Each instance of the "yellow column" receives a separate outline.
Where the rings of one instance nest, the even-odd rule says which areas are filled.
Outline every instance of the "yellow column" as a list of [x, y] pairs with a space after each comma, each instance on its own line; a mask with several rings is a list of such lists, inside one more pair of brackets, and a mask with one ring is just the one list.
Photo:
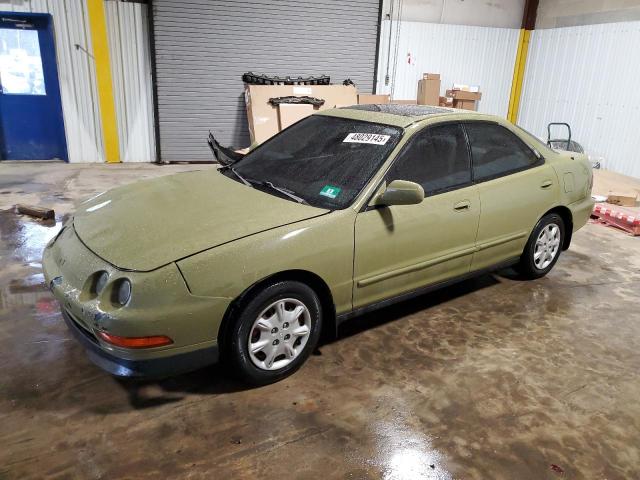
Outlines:
[[508, 112], [507, 119], [513, 123], [517, 123], [520, 102], [527, 58], [531, 31], [525, 29], [521, 29], [519, 38], [518, 47], [514, 68], [512, 84]]
[[89, 20], [97, 80], [98, 93], [105, 151], [105, 158], [107, 163], [115, 163], [120, 162], [119, 151], [119, 144], [113, 88], [106, 23], [104, 0], [86, 0]]

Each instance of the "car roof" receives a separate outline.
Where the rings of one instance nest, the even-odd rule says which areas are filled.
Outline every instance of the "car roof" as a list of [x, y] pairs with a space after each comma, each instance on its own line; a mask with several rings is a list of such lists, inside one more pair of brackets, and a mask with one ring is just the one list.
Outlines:
[[342, 108], [346, 109], [385, 113], [409, 117], [420, 117], [430, 115], [434, 115], [451, 113], [454, 110], [448, 108], [424, 105], [410, 104], [360, 104]]
[[318, 114], [371, 122], [385, 124], [405, 128], [417, 122], [439, 116], [454, 115], [463, 115], [475, 118], [486, 116], [472, 111], [441, 107], [423, 105], [407, 104], [363, 104], [349, 106], [322, 111], [317, 113]]

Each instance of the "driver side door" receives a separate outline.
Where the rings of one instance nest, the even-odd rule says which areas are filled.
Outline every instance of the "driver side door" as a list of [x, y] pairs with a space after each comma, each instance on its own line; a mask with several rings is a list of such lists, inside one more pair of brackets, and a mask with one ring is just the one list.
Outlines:
[[362, 307], [470, 272], [480, 214], [479, 189], [472, 183], [470, 158], [464, 131], [458, 122], [427, 127], [414, 135], [399, 154], [385, 177], [387, 184], [394, 180], [406, 180], [418, 183], [425, 189], [425, 198], [420, 204], [368, 207], [357, 215], [355, 226], [355, 245], [353, 298], [354, 308]]

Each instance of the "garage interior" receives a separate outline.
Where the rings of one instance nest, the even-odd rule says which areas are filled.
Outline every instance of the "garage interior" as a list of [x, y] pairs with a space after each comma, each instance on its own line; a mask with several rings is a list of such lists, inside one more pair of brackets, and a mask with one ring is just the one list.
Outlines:
[[[640, 479], [640, 312], [640, 190], [638, 56], [640, 1], [498, 0], [343, 0], [228, 1], [0, 0], [0, 427], [0, 478], [176, 478], [503, 479]], [[260, 143], [311, 112], [354, 104], [420, 104], [467, 109], [506, 118], [559, 149], [582, 148], [593, 165], [595, 212], [547, 277], [523, 282], [512, 268], [488, 273], [355, 318], [341, 325], [335, 337], [324, 339], [299, 372], [279, 382], [254, 389], [232, 378], [220, 364], [164, 379], [117, 378], [95, 366], [69, 332], [41, 271], [43, 250], [82, 201], [113, 187], [188, 171], [210, 171], [219, 167], [206, 141], [210, 130], [221, 144], [239, 150]], [[321, 96], [324, 105], [268, 103], [272, 96]], [[271, 80], [246, 82], [246, 73]]]

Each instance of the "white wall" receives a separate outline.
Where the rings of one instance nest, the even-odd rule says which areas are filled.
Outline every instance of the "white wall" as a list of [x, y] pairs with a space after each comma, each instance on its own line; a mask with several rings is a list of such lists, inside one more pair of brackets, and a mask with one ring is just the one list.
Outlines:
[[538, 136], [547, 138], [546, 125], [553, 121], [570, 123], [574, 139], [583, 145], [587, 153], [594, 157], [602, 157], [601, 163], [604, 168], [640, 178], [640, 136], [637, 129], [640, 124], [640, 89], [638, 85], [640, 72], [640, 22], [625, 22], [573, 27], [536, 30], [532, 33], [520, 109], [519, 124]]
[[520, 27], [523, 14], [525, 0], [383, 0], [383, 20], [389, 19], [388, 15], [393, 4], [394, 11], [392, 20], [397, 20], [399, 11], [401, 11], [400, 19], [406, 21], [495, 27], [516, 28]]
[[[417, 83], [425, 72], [441, 74], [441, 95], [455, 83], [477, 84], [481, 87], [482, 99], [479, 103], [479, 111], [503, 116], [507, 114], [510, 91], [519, 33], [518, 29], [495, 28], [410, 22], [400, 22], [399, 35], [396, 22], [383, 21], [378, 67], [377, 94], [392, 93], [393, 99], [416, 99]], [[385, 85], [390, 24], [391, 22], [391, 55], [389, 73], [390, 78], [389, 85]]]
[[[104, 162], [105, 158], [92, 43], [85, 0], [0, 0], [0, 11], [12, 11], [52, 14], [62, 104], [69, 161], [75, 163]], [[105, 1], [117, 120], [120, 142], [121, 161], [155, 161], [155, 156], [149, 52], [146, 15], [147, 5]]]
[[587, 1], [565, 0], [540, 0], [537, 14], [536, 29], [563, 27], [640, 20], [640, 0], [591, 0]]
[[112, 1], [105, 2], [113, 86], [116, 108], [117, 124], [119, 135], [120, 159], [124, 162], [151, 162], [156, 160], [155, 143], [155, 134], [153, 120], [153, 102], [147, 9], [147, 5]]
[[[94, 61], [88, 52], [92, 52], [90, 32], [86, 22], [87, 14], [84, 1], [76, 0], [56, 0], [52, 1], [40, 0], [0, 0], [0, 11], [12, 11], [42, 13], [50, 13], [53, 19], [54, 35], [56, 49], [61, 98], [69, 158], [70, 162], [104, 162], [104, 153], [99, 106], [97, 100], [97, 88]], [[74, 45], [80, 45], [80, 50]]]

